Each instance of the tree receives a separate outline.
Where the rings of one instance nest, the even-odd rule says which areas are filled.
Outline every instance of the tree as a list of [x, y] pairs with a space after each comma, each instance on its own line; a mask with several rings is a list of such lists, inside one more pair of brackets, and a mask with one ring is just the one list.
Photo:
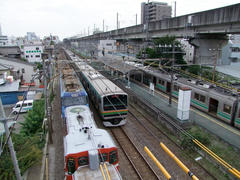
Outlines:
[[[40, 161], [42, 156], [42, 153], [41, 149], [42, 149], [44, 145], [44, 141], [40, 141], [40, 139], [39, 135], [35, 134], [34, 136], [30, 137], [25, 136], [22, 134], [14, 134], [13, 132], [12, 137], [14, 143], [14, 147], [16, 152], [19, 165], [22, 174], [29, 168], [34, 164]], [[10, 154], [7, 148], [0, 157], [0, 179], [3, 180], [15, 179], [15, 174]]]
[[[162, 60], [161, 64], [166, 64], [173, 56], [173, 45], [174, 43], [175, 59], [175, 63], [178, 64], [188, 64], [184, 61], [183, 57], [185, 53], [184, 52], [182, 49], [181, 44], [179, 41], [178, 42], [174, 36], [166, 36], [164, 37], [158, 38], [153, 40], [154, 46], [154, 48], [146, 48], [146, 53], [148, 58], [159, 58]], [[137, 58], [141, 58], [143, 53], [143, 50], [141, 50], [136, 56]]]
[[25, 116], [25, 121], [23, 123], [19, 123], [22, 125], [21, 132], [22, 133], [28, 136], [32, 135], [41, 130], [42, 122], [43, 124], [44, 114], [44, 100], [42, 99], [40, 100], [34, 101], [33, 105], [33, 109], [29, 111], [26, 117]]

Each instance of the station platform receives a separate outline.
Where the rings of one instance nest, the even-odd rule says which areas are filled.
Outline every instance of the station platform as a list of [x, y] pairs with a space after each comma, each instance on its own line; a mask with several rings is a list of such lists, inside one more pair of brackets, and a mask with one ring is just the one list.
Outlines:
[[[195, 108], [191, 108], [188, 121], [192, 122], [204, 128], [213, 134], [219, 137], [228, 143], [239, 149], [240, 149], [240, 130], [237, 129], [223, 122], [219, 119], [213, 117]], [[128, 86], [138, 96], [151, 103], [155, 106], [161, 110], [166, 113], [176, 121], [181, 121], [177, 117], [177, 99], [173, 98], [171, 106], [169, 104], [168, 95], [157, 90], [155, 90], [154, 94], [150, 91], [148, 87], [144, 87], [132, 82], [128, 83], [127, 81], [123, 81], [127, 87]], [[105, 58], [100, 60], [107, 66], [112, 68], [119, 72], [119, 74], [126, 74], [126, 72], [131, 70], [136, 68], [128, 65], [127, 63], [125, 66], [123, 60], [118, 59], [118, 60], [110, 58]], [[114, 78], [122, 80], [122, 77], [116, 76]]]

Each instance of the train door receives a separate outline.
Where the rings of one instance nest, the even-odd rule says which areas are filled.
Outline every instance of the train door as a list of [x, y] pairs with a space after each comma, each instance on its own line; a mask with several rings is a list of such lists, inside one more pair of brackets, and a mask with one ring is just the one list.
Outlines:
[[218, 100], [211, 98], [210, 97], [209, 104], [209, 112], [212, 113], [216, 114], [218, 109], [218, 104], [219, 104]]
[[153, 83], [155, 87], [156, 85], [156, 78], [157, 77], [153, 76]]
[[171, 88], [171, 83], [169, 82], [167, 82], [167, 90], [166, 88], [168, 94], [169, 92], [170, 94]]

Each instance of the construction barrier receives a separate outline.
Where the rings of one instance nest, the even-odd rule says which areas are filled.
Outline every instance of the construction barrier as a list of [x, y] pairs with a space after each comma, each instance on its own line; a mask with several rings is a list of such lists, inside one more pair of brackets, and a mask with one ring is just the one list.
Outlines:
[[108, 169], [106, 165], [106, 163], [104, 163], [104, 167], [107, 174], [108, 180], [112, 180], [111, 179]]
[[185, 173], [189, 175], [193, 180], [198, 180], [198, 178], [184, 165], [171, 151], [162, 143], [160, 143], [160, 145], [165, 152], [173, 159], [174, 159], [177, 164], [182, 168], [180, 169], [183, 169]]
[[166, 179], [171, 180], [171, 176], [162, 165], [151, 152], [145, 145], [144, 150], [148, 155], [154, 162], [162, 172], [166, 178]]
[[103, 176], [103, 179], [106, 180], [106, 178], [102, 165], [100, 163], [100, 169]]

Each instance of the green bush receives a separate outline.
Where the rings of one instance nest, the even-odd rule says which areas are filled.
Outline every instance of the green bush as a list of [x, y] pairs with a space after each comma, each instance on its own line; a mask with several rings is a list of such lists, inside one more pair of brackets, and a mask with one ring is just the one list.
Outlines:
[[[195, 130], [191, 129], [189, 132], [190, 135], [202, 143], [202, 144], [206, 146], [210, 145], [211, 141], [210, 142], [210, 137], [208, 137], [208, 135], [203, 132], [202, 132]], [[188, 151], [192, 151], [196, 148], [200, 148], [192, 141], [192, 138], [184, 136], [183, 134], [181, 138], [182, 139], [181, 142], [181, 146], [185, 149], [190, 150]]]
[[45, 112], [44, 107], [44, 101], [42, 98], [41, 100], [35, 101], [34, 101], [33, 105], [33, 109], [29, 111], [26, 117], [25, 116], [25, 121], [23, 123], [19, 123], [22, 125], [21, 132], [23, 134], [27, 136], [33, 135], [38, 132], [41, 131], [41, 127], [43, 122]]
[[[14, 148], [16, 152], [17, 157], [20, 170], [22, 174], [29, 168], [34, 164], [35, 164], [40, 161], [42, 156], [42, 151], [40, 150], [44, 147], [44, 142], [39, 140], [41, 139], [39, 135], [37, 134], [31, 137], [24, 136], [24, 134], [12, 134], [12, 139], [14, 144]], [[14, 169], [11, 158], [10, 153], [8, 150], [8, 147], [5, 147], [5, 149], [3, 153], [0, 157], [0, 179], [3, 180], [12, 180], [16, 179]]]

